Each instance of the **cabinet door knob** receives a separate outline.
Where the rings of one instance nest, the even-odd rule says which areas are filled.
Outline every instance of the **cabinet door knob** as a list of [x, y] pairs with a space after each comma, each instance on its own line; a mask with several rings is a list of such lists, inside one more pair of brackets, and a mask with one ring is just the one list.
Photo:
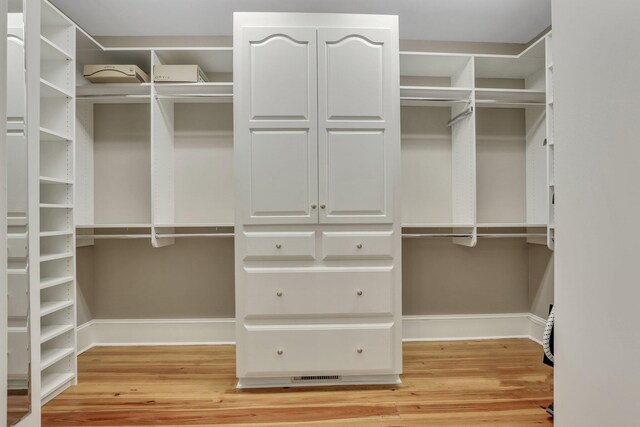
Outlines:
[[363, 291], [362, 290], [358, 290], [357, 293], [358, 296], [362, 296], [363, 295]]
[[358, 245], [357, 243], [357, 248], [360, 249], [362, 249], [363, 245], [364, 244], [360, 243]]
[[364, 353], [363, 352], [363, 348], [357, 348], [357, 350], [356, 350], [358, 354]]
[[281, 349], [278, 349], [277, 351], [277, 355], [281, 355], [285, 352]]
[[281, 244], [277, 244], [274, 246], [278, 249], [281, 249], [282, 245]]
[[312, 204], [311, 207], [312, 209], [316, 209], [317, 207], [317, 205], [316, 204]]
[[320, 207], [321, 209], [325, 209], [326, 207], [326, 205], [325, 204], [321, 204]]
[[281, 291], [277, 291], [276, 295], [279, 297], [281, 297], [283, 294], [283, 292]]

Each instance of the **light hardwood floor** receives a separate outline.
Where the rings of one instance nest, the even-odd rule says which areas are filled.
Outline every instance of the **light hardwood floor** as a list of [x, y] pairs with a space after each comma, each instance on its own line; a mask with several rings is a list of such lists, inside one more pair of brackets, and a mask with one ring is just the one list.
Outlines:
[[79, 357], [79, 385], [71, 388], [43, 407], [42, 426], [134, 426], [177, 425], [185, 426], [228, 425], [240, 426], [327, 425], [354, 426], [513, 426], [552, 425], [552, 420], [544, 411], [552, 399], [552, 369], [542, 364], [542, 348], [526, 338], [500, 340], [405, 343], [403, 384], [399, 386], [292, 388], [240, 391], [235, 389], [235, 348], [231, 346], [143, 347], [102, 347], [91, 349]]

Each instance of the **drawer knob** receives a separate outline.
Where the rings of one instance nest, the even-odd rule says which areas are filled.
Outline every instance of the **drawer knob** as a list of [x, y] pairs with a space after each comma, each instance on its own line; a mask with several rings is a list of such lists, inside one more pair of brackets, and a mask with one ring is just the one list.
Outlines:
[[321, 204], [320, 207], [321, 209], [325, 209], [326, 207], [326, 205], [325, 204]]
[[364, 244], [359, 243], [358, 245], [357, 243], [357, 247], [358, 249], [362, 249], [363, 245]]
[[277, 351], [277, 355], [281, 355], [285, 352], [281, 349], [278, 349]]
[[362, 290], [358, 290], [357, 293], [358, 296], [362, 296], [363, 295], [363, 291]]
[[274, 246], [278, 249], [281, 249], [282, 245], [281, 244], [277, 244]]
[[316, 209], [317, 207], [317, 205], [316, 204], [312, 204], [311, 207], [312, 209]]
[[276, 295], [279, 297], [282, 297], [283, 293], [282, 291], [277, 291]]
[[358, 354], [364, 353], [363, 352], [363, 348], [357, 348], [357, 350], [356, 350]]

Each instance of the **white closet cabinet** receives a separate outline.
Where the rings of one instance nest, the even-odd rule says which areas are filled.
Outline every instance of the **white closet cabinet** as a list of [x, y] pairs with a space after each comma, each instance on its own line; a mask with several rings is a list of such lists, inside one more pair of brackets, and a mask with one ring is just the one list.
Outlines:
[[400, 161], [398, 34], [396, 17], [384, 16], [237, 13], [234, 18], [234, 133], [236, 197], [235, 226], [237, 348], [238, 387], [374, 383], [398, 383], [401, 370], [400, 218], [398, 193]]

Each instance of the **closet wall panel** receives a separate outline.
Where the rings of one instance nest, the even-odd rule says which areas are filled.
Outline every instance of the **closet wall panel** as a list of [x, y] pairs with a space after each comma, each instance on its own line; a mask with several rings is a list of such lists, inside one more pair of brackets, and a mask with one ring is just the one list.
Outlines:
[[528, 244], [522, 239], [498, 239], [480, 240], [475, 249], [453, 244], [447, 239], [404, 239], [403, 244], [403, 315], [515, 313], [528, 312], [529, 303], [528, 296], [529, 285], [528, 266]]
[[96, 319], [151, 319], [174, 318], [230, 318], [234, 316], [233, 239], [177, 239], [175, 244], [162, 248], [153, 248], [148, 240], [97, 240], [93, 249], [94, 289], [94, 306], [91, 311]]
[[175, 108], [175, 215], [176, 223], [218, 223], [233, 224], [234, 188], [229, 183], [233, 182], [233, 109], [231, 104], [177, 104]]
[[150, 223], [151, 204], [149, 104], [100, 104], [94, 106], [94, 199], [95, 224], [112, 223], [127, 224]]

